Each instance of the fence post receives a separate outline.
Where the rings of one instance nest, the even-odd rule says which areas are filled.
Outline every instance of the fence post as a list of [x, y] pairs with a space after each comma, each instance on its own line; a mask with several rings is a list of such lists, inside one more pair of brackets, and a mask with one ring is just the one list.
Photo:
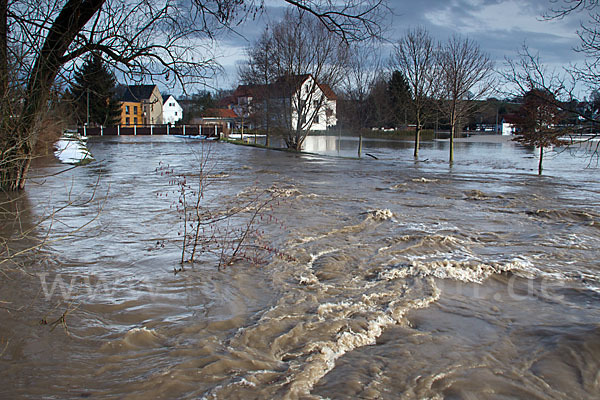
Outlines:
[[184, 123], [183, 128], [183, 134], [185, 137], [186, 132], [185, 134], [186, 129], [186, 125]]
[[153, 133], [153, 125], [151, 125], [150, 128], [150, 134], [152, 137]]
[[137, 134], [137, 125], [134, 125], [134, 136], [138, 135]]
[[119, 126], [118, 124], [117, 129], [118, 136], [120, 136], [120, 124]]
[[169, 124], [166, 125], [167, 130], [166, 131], [168, 136], [169, 134]]
[[87, 127], [84, 123], [84, 137], [88, 136], [87, 135]]

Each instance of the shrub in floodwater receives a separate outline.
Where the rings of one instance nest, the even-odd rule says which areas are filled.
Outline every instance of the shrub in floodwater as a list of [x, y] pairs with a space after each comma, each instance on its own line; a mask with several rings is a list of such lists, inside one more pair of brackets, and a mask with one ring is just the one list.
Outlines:
[[[245, 260], [255, 265], [263, 264], [273, 255], [288, 259], [292, 258], [265, 242], [264, 231], [260, 226], [263, 221], [283, 226], [272, 214], [272, 206], [278, 204], [283, 198], [281, 191], [272, 189], [262, 190], [255, 187], [249, 188], [238, 195], [233, 203], [217, 205], [207, 199], [208, 187], [221, 176], [212, 174], [212, 166], [210, 162], [210, 153], [203, 145], [201, 153], [196, 154], [198, 168], [191, 173], [178, 172], [171, 166], [160, 163], [155, 172], [168, 178], [169, 185], [176, 187], [173, 191], [177, 197], [171, 207], [175, 209], [179, 220], [178, 241], [181, 246], [180, 268], [175, 268], [174, 273], [183, 271], [185, 263], [195, 263], [201, 254], [211, 254], [217, 257], [219, 270], [239, 260]], [[164, 247], [164, 243], [158, 242], [156, 247]]]

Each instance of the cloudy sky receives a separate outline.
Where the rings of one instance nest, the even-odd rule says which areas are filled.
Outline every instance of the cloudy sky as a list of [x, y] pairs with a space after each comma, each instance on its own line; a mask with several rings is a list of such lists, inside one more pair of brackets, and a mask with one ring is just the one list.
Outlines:
[[[549, 0], [389, 0], [394, 15], [390, 15], [389, 40], [394, 41], [401, 37], [407, 29], [420, 25], [428, 29], [434, 38], [443, 41], [453, 34], [459, 34], [477, 41], [482, 48], [490, 54], [497, 67], [502, 67], [505, 57], [513, 57], [524, 42], [534, 51], [538, 51], [543, 62], [548, 65], [555, 67], [581, 62], [581, 55], [572, 50], [578, 45], [577, 31], [581, 20], [585, 18], [585, 14], [574, 14], [561, 20], [544, 21], [542, 16], [553, 5]], [[254, 41], [268, 23], [276, 22], [283, 12], [283, 3], [276, 0], [269, 0], [264, 14], [256, 20], [247, 22], [236, 30], [240, 34], [229, 34], [218, 41], [218, 50], [225, 73], [212, 82], [213, 86], [226, 89], [236, 85], [236, 64], [244, 60], [244, 49]]]

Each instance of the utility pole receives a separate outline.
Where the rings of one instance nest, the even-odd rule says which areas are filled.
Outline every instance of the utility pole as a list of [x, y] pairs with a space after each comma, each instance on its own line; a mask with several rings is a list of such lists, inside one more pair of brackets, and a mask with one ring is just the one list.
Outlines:
[[90, 99], [89, 88], [86, 89], [87, 95], [87, 119], [86, 126], [89, 126], [89, 109]]
[[495, 133], [497, 134], [499, 133], [498, 124], [498, 115], [499, 111], [497, 106], [496, 109], [496, 118]]

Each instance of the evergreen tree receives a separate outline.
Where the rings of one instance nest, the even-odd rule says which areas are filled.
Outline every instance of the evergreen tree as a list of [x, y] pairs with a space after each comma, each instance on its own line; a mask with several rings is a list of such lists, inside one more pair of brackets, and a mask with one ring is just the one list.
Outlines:
[[395, 126], [398, 127], [402, 125], [406, 125], [409, 123], [411, 98], [409, 86], [403, 74], [399, 71], [395, 70], [392, 74], [387, 87], [387, 95], [390, 106], [390, 110], [392, 115], [392, 120]]
[[120, 106], [115, 97], [116, 87], [116, 80], [112, 72], [108, 70], [102, 59], [99, 55], [94, 53], [89, 56], [79, 70], [75, 72], [74, 81], [71, 87], [70, 94], [74, 103], [77, 117], [80, 123], [87, 123], [88, 103], [88, 93], [89, 95], [89, 120], [90, 124], [106, 125], [112, 125], [118, 122], [120, 114]]

